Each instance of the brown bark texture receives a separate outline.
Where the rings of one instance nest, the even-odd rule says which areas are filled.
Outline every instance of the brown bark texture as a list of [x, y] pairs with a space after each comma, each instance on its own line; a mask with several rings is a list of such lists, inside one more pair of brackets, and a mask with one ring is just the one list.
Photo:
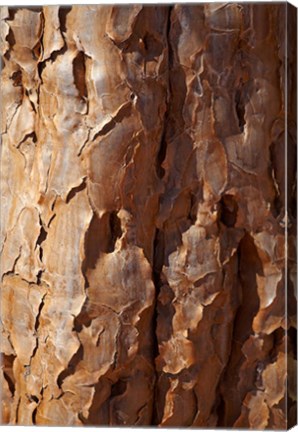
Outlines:
[[296, 422], [296, 356], [295, 339], [296, 317], [295, 277], [296, 199], [296, 9], [285, 3], [206, 3], [194, 5], [64, 6], [1, 8], [2, 73], [1, 78], [2, 127], [1, 174], [1, 340], [2, 362], [1, 375], [2, 423], [25, 425], [141, 425], [283, 429]]

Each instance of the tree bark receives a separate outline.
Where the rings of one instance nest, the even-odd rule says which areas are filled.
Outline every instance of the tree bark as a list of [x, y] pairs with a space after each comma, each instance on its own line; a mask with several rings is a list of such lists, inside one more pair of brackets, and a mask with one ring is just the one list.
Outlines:
[[1, 8], [2, 65], [1, 92], [2, 101], [1, 218], [2, 423], [29, 425], [143, 425], [283, 429], [296, 422], [295, 364], [296, 299], [294, 295], [296, 251], [295, 201], [296, 117], [296, 13], [290, 4], [207, 3], [195, 5], [121, 6], [45, 6], [41, 8]]

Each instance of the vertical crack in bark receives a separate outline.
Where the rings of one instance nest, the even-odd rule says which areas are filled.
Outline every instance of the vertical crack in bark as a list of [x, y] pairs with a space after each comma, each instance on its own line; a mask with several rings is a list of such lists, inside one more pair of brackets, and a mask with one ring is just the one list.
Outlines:
[[81, 331], [83, 326], [89, 326], [92, 320], [88, 313], [88, 301], [87, 290], [89, 286], [89, 282], [87, 277], [87, 273], [89, 269], [94, 269], [101, 252], [99, 240], [102, 229], [101, 221], [98, 217], [94, 211], [87, 230], [86, 231], [84, 239], [84, 258], [82, 264], [81, 270], [84, 280], [84, 287], [86, 295], [85, 301], [79, 314], [75, 317], [74, 322], [74, 329], [78, 335]]
[[109, 247], [108, 252], [113, 252], [115, 248], [115, 244], [118, 238], [119, 239], [122, 235], [121, 222], [118, 216], [117, 217], [117, 212], [112, 212], [109, 214], [109, 218], [110, 238]]
[[75, 58], [73, 60], [73, 69], [74, 83], [78, 91], [79, 95], [79, 97], [85, 101], [89, 100], [88, 99], [87, 87], [86, 82], [86, 66], [85, 64], [86, 60], [86, 56], [83, 51], [79, 51]]
[[32, 424], [35, 425], [36, 425], [36, 417], [38, 409], [38, 406], [36, 406], [32, 413]]
[[171, 22], [171, 18], [173, 6], [169, 6], [168, 9], [167, 30], [166, 28], [167, 36], [167, 78], [168, 76], [167, 85], [167, 103], [166, 110], [164, 116], [164, 120], [159, 149], [157, 157], [156, 165], [157, 175], [161, 180], [166, 172], [162, 166], [164, 160], [166, 156], [167, 146], [167, 138], [168, 126], [170, 103], [172, 95], [171, 91], [170, 72], [173, 60], [173, 54], [170, 41], [169, 39], [170, 35]]
[[15, 423], [18, 424], [19, 410], [21, 402], [21, 397], [19, 397], [17, 402], [15, 414]]
[[5, 276], [11, 275], [15, 274], [15, 269], [18, 262], [21, 257], [22, 251], [22, 246], [20, 246], [19, 249], [18, 254], [15, 259], [13, 263], [13, 265], [11, 269], [2, 274], [1, 281], [3, 282]]
[[35, 249], [36, 249], [38, 245], [40, 248], [40, 259], [42, 262], [43, 255], [42, 244], [46, 239], [48, 234], [44, 227], [43, 223], [40, 216], [40, 233], [38, 238], [36, 242]]
[[[13, 31], [11, 27], [9, 26], [9, 29], [8, 33], [5, 39], [8, 42], [9, 46], [8, 50], [5, 52], [4, 57], [5, 58], [8, 60], [10, 60], [10, 53], [16, 43], [15, 37]], [[14, 17], [17, 11], [17, 8], [9, 8], [8, 13], [10, 14], [9, 15], [8, 19], [5, 20], [8, 25], [10, 24], [9, 23], [9, 22], [14, 20]], [[1, 60], [1, 64], [2, 66], [2, 62]]]
[[220, 220], [225, 226], [230, 227], [234, 227], [237, 219], [238, 206], [237, 202], [233, 196], [228, 194], [227, 194], [223, 196], [222, 197], [220, 201]]
[[15, 378], [13, 372], [13, 364], [16, 357], [15, 355], [6, 355], [2, 353], [1, 354], [1, 366], [3, 370], [4, 377], [6, 380], [8, 384], [9, 389], [11, 393], [12, 397], [14, 397], [15, 391]]
[[[154, 241], [154, 246], [153, 269], [153, 280], [155, 288], [155, 297], [154, 310], [152, 320], [152, 327], [153, 349], [153, 363], [159, 354], [159, 348], [157, 331], [158, 323], [158, 298], [160, 293], [160, 289], [162, 285], [161, 277], [161, 273], [163, 264], [163, 247], [161, 239], [162, 233], [160, 230], [156, 229]], [[151, 425], [157, 425], [156, 397], [155, 396], [156, 388], [158, 377], [157, 371], [155, 366], [155, 382], [153, 398], [153, 410], [152, 414]]]
[[[161, 276], [164, 258], [164, 236], [161, 229], [156, 228], [153, 244], [153, 263], [152, 276], [155, 288], [155, 301], [152, 322], [153, 350], [153, 363], [159, 354], [158, 337], [157, 333], [158, 321], [158, 300], [160, 289], [163, 284]], [[167, 136], [169, 116], [169, 110], [171, 98], [170, 70], [172, 65], [172, 54], [173, 56], [170, 40], [171, 18], [173, 6], [168, 6], [167, 29], [167, 78], [168, 76], [167, 85], [167, 104], [164, 119], [159, 151], [157, 156], [156, 167], [157, 174], [160, 179], [164, 178], [165, 171], [162, 165], [166, 156], [167, 148]], [[151, 425], [157, 425], [158, 423], [157, 419], [156, 394], [156, 389], [158, 376], [155, 365], [155, 383], [153, 393], [153, 405]]]
[[[236, 273], [237, 283], [235, 284], [237, 291], [235, 294], [235, 298], [238, 304], [234, 313], [231, 332], [232, 334], [229, 352], [227, 356], [226, 364], [222, 372], [217, 386], [218, 390], [218, 398], [216, 410], [217, 418], [217, 427], [225, 427], [226, 425], [225, 419], [226, 415], [226, 400], [225, 396], [222, 391], [222, 386], [224, 385], [226, 377], [230, 372], [230, 365], [232, 362], [232, 357], [234, 353], [234, 348], [235, 344], [240, 345], [236, 340], [235, 342], [235, 337], [237, 322], [237, 316], [239, 316], [239, 311], [242, 305], [243, 301], [241, 284], [240, 280], [241, 276], [240, 266], [241, 252], [241, 242], [244, 237], [240, 241], [238, 245], [236, 253], [237, 257], [237, 275]], [[230, 212], [228, 212], [228, 220], [231, 220]]]
[[40, 228], [40, 233], [38, 238], [36, 242], [35, 249], [39, 246], [39, 258], [42, 265], [42, 267], [38, 272], [36, 276], [37, 284], [38, 285], [42, 284], [41, 283], [41, 279], [43, 271], [44, 273], [43, 262], [43, 250], [42, 243], [46, 240], [48, 233], [46, 229], [44, 227], [43, 220], [42, 222], [41, 216], [39, 216]]
[[246, 123], [245, 118], [245, 109], [244, 92], [243, 85], [241, 82], [239, 88], [236, 89], [235, 94], [235, 108], [238, 119], [238, 123], [241, 134], [244, 130], [244, 127]]
[[38, 332], [40, 325], [40, 319], [42, 311], [43, 308], [45, 303], [44, 302], [47, 295], [47, 292], [42, 298], [39, 307], [38, 312], [35, 319], [35, 324], [34, 328], [36, 341], [36, 344], [34, 348], [30, 357], [29, 367], [30, 369], [31, 365], [32, 360], [36, 353], [39, 345]]
[[72, 7], [73, 6], [60, 6], [59, 9], [59, 13], [60, 29], [62, 33], [62, 36], [66, 31], [66, 19], [69, 12], [71, 11]]
[[[15, 45], [16, 41], [12, 30], [10, 27], [8, 35], [6, 36], [6, 40], [9, 44], [10, 48], [10, 50], [12, 50], [14, 45]], [[8, 53], [7, 51], [6, 56]]]
[[[258, 255], [257, 250], [252, 237], [247, 232], [238, 245], [238, 277], [241, 289], [240, 294], [240, 304], [234, 319], [233, 325], [232, 342], [229, 359], [221, 384], [222, 396], [223, 400], [220, 409], [221, 409], [219, 426], [226, 427], [233, 425], [240, 415], [244, 398], [253, 385], [249, 376], [245, 385], [239, 388], [239, 381], [241, 381], [241, 367], [246, 360], [245, 355], [242, 350], [244, 344], [250, 336], [254, 334], [252, 327], [253, 320], [259, 308], [259, 298], [257, 288], [257, 275], [263, 275], [262, 263]], [[247, 369], [252, 367], [248, 365]]]

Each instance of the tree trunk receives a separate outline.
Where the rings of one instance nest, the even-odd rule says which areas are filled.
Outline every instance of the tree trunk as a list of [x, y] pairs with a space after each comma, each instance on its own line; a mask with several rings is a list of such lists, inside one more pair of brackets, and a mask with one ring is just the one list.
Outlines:
[[89, 6], [26, 8], [1, 8], [1, 27], [3, 62], [1, 91], [2, 101], [1, 213], [2, 257], [1, 261], [2, 379], [2, 423], [26, 425], [144, 425], [282, 429], [295, 423], [295, 342], [296, 312], [294, 292], [295, 236], [296, 44], [294, 7], [284, 4], [238, 3], [207, 3], [195, 5], [123, 6]]

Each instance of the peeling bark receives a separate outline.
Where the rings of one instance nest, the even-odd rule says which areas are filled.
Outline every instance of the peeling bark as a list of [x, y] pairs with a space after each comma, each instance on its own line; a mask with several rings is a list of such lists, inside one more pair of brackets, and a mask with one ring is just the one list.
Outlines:
[[60, 6], [1, 8], [2, 96], [1, 213], [1, 377], [2, 423], [28, 425], [144, 425], [280, 429], [292, 426], [295, 422], [296, 392], [294, 383], [296, 371], [295, 331], [296, 327], [295, 266], [296, 256], [295, 169], [296, 147], [296, 44], [294, 7], [286, 4], [208, 3], [196, 5]]

